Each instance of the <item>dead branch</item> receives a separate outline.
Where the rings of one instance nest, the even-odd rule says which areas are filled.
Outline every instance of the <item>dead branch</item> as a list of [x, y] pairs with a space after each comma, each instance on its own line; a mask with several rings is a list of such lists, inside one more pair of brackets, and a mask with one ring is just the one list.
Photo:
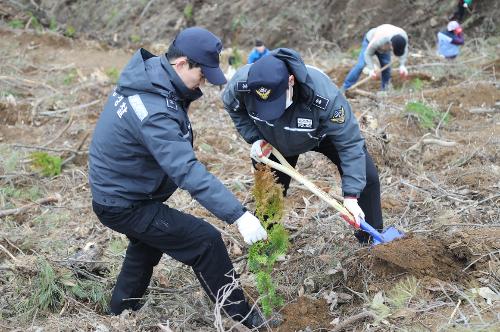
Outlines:
[[376, 316], [373, 312], [369, 311], [365, 311], [350, 317], [339, 323], [336, 327], [331, 330], [331, 332], [337, 332], [345, 330], [348, 327], [359, 321], [365, 320], [365, 319], [369, 318], [373, 321], [376, 317]]
[[28, 204], [18, 208], [4, 210], [0, 210], [0, 218], [10, 215], [17, 215], [25, 212], [30, 209], [38, 206], [44, 204], [56, 202], [59, 202], [62, 198], [60, 194], [54, 194], [56, 195], [40, 199], [33, 203]]
[[165, 332], [173, 332], [173, 331], [169, 326], [169, 320], [167, 320], [167, 324], [166, 326], [161, 324], [162, 323], [158, 323], [157, 326], [158, 327], [160, 331]]
[[138, 24], [142, 19], [148, 10], [151, 5], [156, 1], [154, 0], [150, 0], [146, 5], [141, 13], [137, 19], [135, 23], [136, 24]]
[[57, 115], [68, 112], [68, 111], [72, 111], [84, 109], [88, 107], [92, 106], [100, 102], [100, 100], [95, 100], [93, 101], [85, 104], [77, 105], [79, 106], [74, 106], [67, 108], [59, 110], [53, 111], [40, 112], [39, 114], [41, 115], [50, 116]]
[[362, 90], [358, 88], [354, 88], [354, 89], [347, 90], [349, 94], [353, 94], [362, 96], [367, 97], [371, 99], [377, 99], [377, 98], [376, 94], [363, 90]]
[[440, 66], [438, 67], [447, 66], [457, 66], [476, 61], [484, 58], [488, 56], [484, 55], [483, 55], [478, 57], [470, 59], [465, 61], [448, 63], [441, 62], [427, 63], [408, 66], [407, 65], [407, 69], [420, 68], [427, 67]]
[[239, 241], [233, 236], [229, 233], [224, 230], [216, 225], [212, 223], [211, 224], [212, 226], [221, 233], [228, 237], [230, 240], [234, 242], [237, 246], [241, 248], [243, 247]]
[[14, 147], [25, 148], [30, 149], [47, 151], [58, 152], [69, 152], [77, 154], [79, 153], [83, 153], [83, 151], [73, 150], [74, 149], [56, 148], [50, 148], [42, 146], [35, 146], [20, 144], [11, 144], [10, 146]]
[[490, 108], [473, 108], [468, 111], [471, 113], [476, 113], [474, 114], [483, 113], [495, 113], [500, 112], [500, 109]]
[[446, 112], [441, 118], [437, 126], [436, 125], [435, 134], [436, 137], [440, 137], [439, 133], [439, 129], [442, 123], [449, 113], [450, 110], [452, 105], [453, 105], [453, 102], [451, 102], [448, 107]]
[[457, 145], [457, 143], [453, 141], [447, 141], [431, 138], [426, 138], [428, 139], [423, 139], [422, 142], [423, 145], [428, 144], [435, 144], [441, 146], [448, 147], [452, 147]]
[[71, 126], [73, 123], [73, 114], [71, 114], [71, 116], [69, 120], [67, 125], [52, 139], [46, 143], [41, 146], [44, 147], [45, 147], [50, 145], [55, 142], [58, 138], [62, 136], [62, 134], [68, 130]]
[[457, 145], [457, 143], [452, 141], [446, 141], [435, 138], [430, 138], [428, 137], [432, 135], [429, 133], [427, 133], [420, 138], [419, 141], [406, 150], [405, 153], [407, 153], [411, 151], [418, 150], [425, 145], [429, 144], [433, 144], [445, 147], [452, 147]]
[[27, 85], [34, 86], [42, 86], [51, 90], [55, 92], [58, 92], [58, 90], [51, 86], [45, 83], [41, 82], [37, 82], [30, 80], [17, 77], [5, 76], [0, 76], [0, 80], [6, 80], [13, 81], [17, 81]]
[[4, 246], [0, 244], [0, 249], [6, 253], [14, 262], [17, 262], [17, 260], [15, 256], [7, 250]]
[[76, 150], [73, 151], [72, 154], [61, 163], [61, 166], [63, 166], [69, 162], [76, 157], [76, 156], [80, 151], [90, 134], [90, 132], [87, 132], [76, 147]]

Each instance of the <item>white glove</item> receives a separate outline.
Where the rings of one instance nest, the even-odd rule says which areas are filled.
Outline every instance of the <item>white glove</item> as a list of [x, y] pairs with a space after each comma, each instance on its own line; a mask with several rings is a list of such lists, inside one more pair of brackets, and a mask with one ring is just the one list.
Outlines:
[[463, 6], [464, 8], [468, 8], [468, 4], [466, 3], [464, 3]]
[[267, 234], [266, 230], [262, 227], [260, 222], [254, 215], [247, 211], [241, 216], [241, 217], [237, 219], [235, 223], [238, 227], [239, 231], [243, 237], [245, 242], [250, 245], [258, 241], [267, 239]]
[[263, 140], [264, 139], [260, 139], [253, 143], [251, 148], [250, 155], [254, 160], [259, 161], [263, 157], [267, 157], [271, 154], [272, 148], [267, 141]]
[[407, 71], [406, 67], [402, 66], [399, 69], [399, 73], [401, 77], [407, 77], [408, 75], [408, 69]]
[[369, 74], [370, 78], [375, 79], [379, 76], [378, 75], [376, 71], [374, 70], [369, 70]]
[[344, 198], [343, 206], [353, 215], [355, 219], [356, 225], [352, 225], [358, 228], [360, 227], [360, 223], [363, 218], [363, 221], [365, 217], [364, 213], [358, 204], [358, 202], [357, 198], [351, 197], [347, 197], [349, 198]]

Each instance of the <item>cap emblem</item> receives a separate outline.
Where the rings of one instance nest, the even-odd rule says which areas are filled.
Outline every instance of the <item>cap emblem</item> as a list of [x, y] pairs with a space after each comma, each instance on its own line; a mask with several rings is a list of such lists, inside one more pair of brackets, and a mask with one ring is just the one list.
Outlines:
[[264, 87], [260, 87], [259, 89], [255, 90], [256, 94], [263, 100], [267, 100], [271, 92], [271, 89], [268, 89]]

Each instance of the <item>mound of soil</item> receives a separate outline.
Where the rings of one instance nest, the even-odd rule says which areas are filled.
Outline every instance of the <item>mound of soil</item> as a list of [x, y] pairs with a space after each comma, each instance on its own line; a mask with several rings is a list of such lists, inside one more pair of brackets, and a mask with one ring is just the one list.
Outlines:
[[[429, 236], [418, 235], [409, 233], [402, 238], [382, 245], [378, 245], [358, 253], [353, 261], [357, 263], [362, 262], [361, 266], [353, 268], [354, 274], [362, 274], [369, 270], [376, 278], [385, 280], [396, 279], [402, 275], [412, 275], [418, 278], [431, 277], [446, 281], [463, 283], [470, 280], [471, 276], [491, 269], [487, 263], [488, 254], [500, 248], [499, 238], [500, 230], [493, 229], [485, 230], [478, 230], [458, 231]], [[353, 280], [352, 287], [359, 286]]]
[[286, 305], [281, 312], [284, 320], [283, 322], [276, 331], [280, 332], [291, 331], [296, 331], [303, 330], [307, 328], [314, 330], [319, 329], [331, 328], [330, 323], [332, 319], [329, 313], [329, 309], [328, 305], [324, 299], [317, 299], [303, 296], [298, 298], [296, 302]]
[[410, 234], [401, 239], [393, 241], [384, 245], [377, 245], [371, 250], [373, 257], [377, 258], [374, 264], [383, 264], [390, 263], [418, 277], [430, 276], [445, 280], [457, 280], [463, 276], [462, 269], [466, 266], [467, 260], [460, 251], [457, 253], [452, 250], [442, 241], [435, 239], [428, 239]]

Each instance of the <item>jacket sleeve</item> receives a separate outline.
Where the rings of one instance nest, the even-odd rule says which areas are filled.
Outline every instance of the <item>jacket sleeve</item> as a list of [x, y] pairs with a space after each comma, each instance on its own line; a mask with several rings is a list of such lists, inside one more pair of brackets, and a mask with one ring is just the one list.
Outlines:
[[372, 58], [376, 51], [379, 46], [376, 45], [379, 45], [375, 42], [370, 42], [365, 50], [364, 57], [365, 62], [367, 69], [372, 70], [374, 70], [374, 64]]
[[454, 35], [452, 40], [452, 44], [459, 45], [463, 45], [464, 43], [464, 37], [462, 33], [461, 33], [457, 35]]
[[331, 108], [326, 112], [322, 112], [320, 119], [320, 135], [331, 142], [338, 152], [340, 160], [340, 165], [343, 173], [342, 178], [342, 190], [344, 195], [349, 194], [360, 195], [366, 184], [366, 158], [364, 150], [365, 141], [361, 134], [357, 120], [352, 112], [349, 104], [342, 94], [338, 93], [334, 99]]
[[163, 170], [179, 188], [186, 190], [203, 206], [221, 220], [232, 223], [244, 213], [245, 209], [242, 205], [236, 198], [215, 176], [208, 172], [204, 165], [198, 161], [195, 155], [190, 142], [183, 135], [178, 120], [168, 114], [162, 113], [155, 113], [141, 125], [141, 132], [144, 143], [150, 152]]
[[256, 52], [254, 48], [249, 55], [248, 54], [247, 63], [250, 64], [254, 63], [256, 60], [255, 61], [256, 56]]
[[236, 94], [235, 88], [236, 88], [234, 80], [231, 80], [227, 85], [222, 94], [222, 99], [225, 109], [230, 116], [236, 128], [239, 133], [247, 143], [251, 144], [261, 138], [258, 128], [250, 117], [243, 102], [242, 103]]

